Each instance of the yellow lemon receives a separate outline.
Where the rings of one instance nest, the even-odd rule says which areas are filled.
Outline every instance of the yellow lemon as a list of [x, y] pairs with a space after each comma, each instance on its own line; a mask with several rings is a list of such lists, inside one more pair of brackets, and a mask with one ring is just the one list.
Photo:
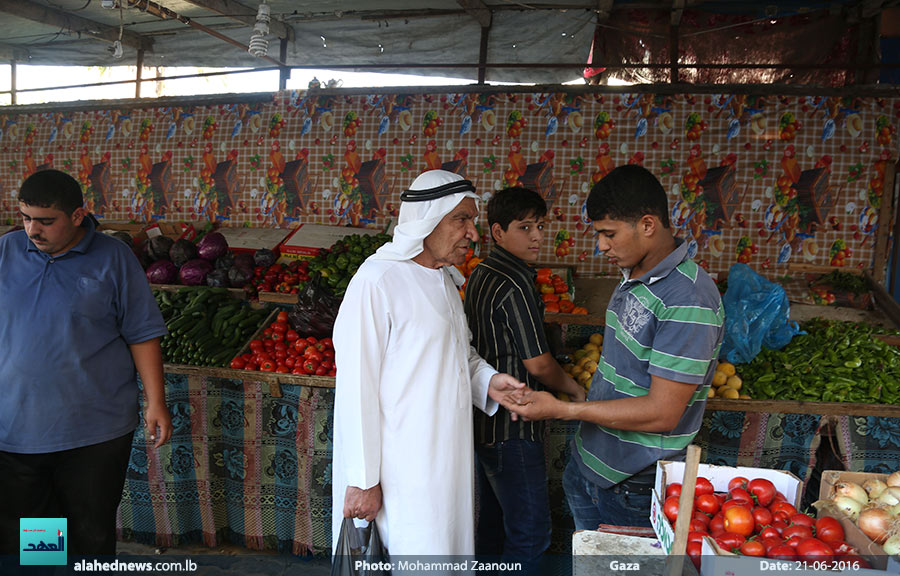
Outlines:
[[740, 394], [739, 397], [739, 399], [751, 399], [751, 397], [747, 394]]
[[579, 360], [586, 355], [586, 351], [581, 349], [574, 351], [574, 358], [576, 361]]
[[713, 398], [716, 396], [716, 392], [715, 388], [711, 387], [708, 390], [708, 398]]
[[576, 366], [579, 367], [583, 367], [586, 362], [590, 361], [590, 357], [588, 355], [584, 355], [576, 362]]
[[717, 387], [721, 386], [725, 384], [728, 378], [723, 372], [716, 371], [713, 378], [712, 383], [713, 386]]
[[590, 338], [589, 342], [598, 346], [602, 345], [603, 341], [603, 337], [602, 333], [595, 333], [590, 336]]
[[578, 376], [576, 380], [580, 385], [584, 386], [591, 381], [592, 377], [592, 373], [584, 372]]
[[599, 350], [599, 346], [593, 342], [589, 342], [583, 346], [583, 349], [587, 351], [597, 351]]
[[740, 390], [742, 386], [742, 381], [740, 377], [735, 374], [727, 379], [725, 386], [732, 388], [736, 390]]
[[732, 364], [727, 362], [723, 362], [718, 365], [717, 370], [723, 372], [726, 376], [730, 377], [735, 375], [736, 371], [735, 366]]
[[562, 366], [563, 370], [568, 374], [571, 374], [573, 369], [574, 367], [575, 369], [575, 364], [571, 363], [568, 363]]
[[584, 372], [583, 368], [580, 366], [573, 366], [573, 367], [569, 373], [573, 378], [575, 378], [583, 372]]
[[597, 362], [592, 360], [588, 360], [583, 367], [584, 372], [586, 372], [592, 375], [597, 369]]
[[732, 388], [726, 386], [726, 387], [721, 388], [722, 393], [721, 396], [727, 399], [738, 399], [740, 395], [736, 389]]
[[588, 353], [587, 358], [592, 361], [596, 363], [598, 363], [600, 359], [600, 352], [597, 350], [593, 350]]

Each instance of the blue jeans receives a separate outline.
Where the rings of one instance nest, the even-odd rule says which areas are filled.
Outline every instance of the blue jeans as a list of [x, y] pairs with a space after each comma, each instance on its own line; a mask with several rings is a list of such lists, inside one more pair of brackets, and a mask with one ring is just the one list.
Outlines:
[[478, 486], [479, 494], [479, 513], [475, 545], [476, 555], [500, 555], [527, 563], [537, 559], [550, 545], [551, 524], [547, 481], [543, 443], [513, 439], [491, 445], [476, 445]]
[[596, 530], [599, 524], [606, 524], [620, 526], [630, 526], [651, 527], [649, 518], [651, 498], [651, 494], [637, 494], [620, 484], [607, 489], [602, 488], [585, 478], [573, 456], [569, 461], [563, 475], [563, 484], [567, 500], [574, 519], [576, 530]]

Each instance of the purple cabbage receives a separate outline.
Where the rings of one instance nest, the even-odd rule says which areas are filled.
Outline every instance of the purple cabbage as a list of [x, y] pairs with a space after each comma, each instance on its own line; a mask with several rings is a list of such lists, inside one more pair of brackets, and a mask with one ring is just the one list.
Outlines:
[[188, 239], [180, 239], [175, 241], [170, 250], [169, 253], [170, 258], [175, 265], [180, 267], [187, 262], [198, 257], [198, 253], [196, 245]]
[[228, 247], [227, 242], [224, 236], [217, 232], [210, 232], [201, 239], [197, 246], [198, 252], [200, 257], [211, 262], [222, 256], [228, 252]]
[[228, 272], [221, 269], [215, 269], [208, 273], [206, 277], [206, 284], [211, 287], [222, 287], [226, 288], [229, 287]]
[[248, 284], [252, 279], [253, 274], [252, 269], [246, 269], [236, 265], [228, 270], [228, 280], [231, 287], [241, 288]]
[[149, 239], [146, 244], [146, 253], [153, 261], [164, 260], [170, 260], [169, 252], [174, 244], [174, 240], [166, 236], [160, 235]]
[[277, 262], [277, 257], [273, 251], [268, 249], [259, 249], [255, 251], [254, 256], [255, 265], [268, 267], [273, 265]]
[[149, 282], [153, 284], [174, 284], [178, 277], [178, 269], [175, 264], [168, 260], [159, 260], [150, 264], [146, 271], [146, 275]]
[[213, 269], [213, 265], [208, 260], [200, 259], [195, 259], [189, 261], [180, 267], [178, 275], [182, 285], [194, 286], [205, 284], [206, 277]]
[[234, 260], [234, 266], [243, 269], [243, 270], [253, 272], [255, 265], [255, 261], [253, 255], [245, 252], [235, 254]]

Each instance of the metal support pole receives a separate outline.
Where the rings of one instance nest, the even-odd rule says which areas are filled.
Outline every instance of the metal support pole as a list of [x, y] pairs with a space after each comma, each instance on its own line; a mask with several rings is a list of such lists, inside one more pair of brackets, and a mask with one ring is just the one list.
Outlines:
[[11, 105], [17, 105], [17, 63], [15, 59], [10, 61], [11, 87], [10, 93], [11, 95]]
[[[290, 78], [291, 71], [289, 67], [285, 66], [280, 66], [279, 71], [279, 91], [282, 91], [286, 89], [287, 80]], [[288, 38], [281, 38], [280, 43], [279, 60], [284, 64], [287, 60]]]
[[140, 48], [137, 52], [137, 64], [136, 77], [135, 94], [135, 98], [137, 99], [141, 98], [142, 72], [144, 55], [144, 50]]

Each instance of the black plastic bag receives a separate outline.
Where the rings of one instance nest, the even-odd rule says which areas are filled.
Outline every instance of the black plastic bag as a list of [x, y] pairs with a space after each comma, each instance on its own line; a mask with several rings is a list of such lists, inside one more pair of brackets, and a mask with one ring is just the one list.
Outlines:
[[331, 290], [317, 281], [308, 281], [298, 296], [298, 302], [289, 313], [289, 321], [293, 329], [302, 335], [323, 338], [332, 336], [334, 324], [341, 300], [333, 294]]
[[356, 527], [352, 518], [344, 518], [336, 546], [332, 565], [331, 576], [389, 576], [391, 573], [389, 557], [381, 542], [380, 536], [374, 521], [370, 522], [368, 526], [361, 528]]

